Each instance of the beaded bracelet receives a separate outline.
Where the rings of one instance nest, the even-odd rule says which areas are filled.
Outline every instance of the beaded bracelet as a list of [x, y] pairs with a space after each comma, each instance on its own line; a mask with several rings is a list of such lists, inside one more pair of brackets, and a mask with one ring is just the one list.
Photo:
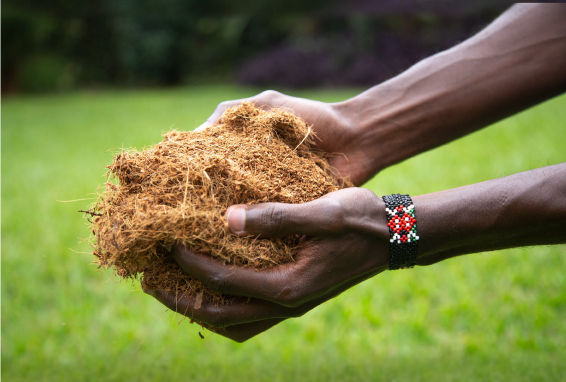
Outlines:
[[417, 231], [415, 208], [409, 195], [391, 194], [393, 195], [383, 196], [388, 217], [388, 226], [390, 234], [390, 260], [389, 269], [392, 270], [412, 268], [416, 265], [417, 245], [419, 238]]

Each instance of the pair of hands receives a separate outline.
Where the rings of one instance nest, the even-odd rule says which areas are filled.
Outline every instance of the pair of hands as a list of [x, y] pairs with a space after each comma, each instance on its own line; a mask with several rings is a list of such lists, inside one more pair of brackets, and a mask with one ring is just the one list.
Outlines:
[[[298, 317], [349, 288], [387, 269], [388, 264], [389, 238], [383, 201], [368, 189], [350, 188], [331, 193], [311, 202], [302, 204], [265, 203], [254, 205], [236, 205], [229, 208], [226, 215], [231, 231], [238, 236], [258, 235], [263, 238], [302, 234], [295, 262], [259, 271], [249, 267], [228, 266], [210, 256], [194, 253], [182, 246], [172, 247], [171, 254], [185, 272], [215, 291], [239, 297], [232, 303], [225, 306], [205, 303], [195, 310], [195, 298], [185, 297], [180, 298], [159, 290], [146, 291], [170, 309], [219, 329], [220, 334], [241, 343], [288, 318]], [[331, 164], [344, 176], [349, 176], [355, 185], [362, 183], [373, 175], [364, 152], [347, 120], [329, 104], [286, 96], [269, 90], [249, 100], [263, 107], [280, 106], [289, 108], [312, 125], [321, 140], [319, 147], [328, 153], [341, 152], [347, 156], [332, 157]], [[206, 123], [213, 124], [226, 108], [239, 104], [242, 100], [221, 103]]]

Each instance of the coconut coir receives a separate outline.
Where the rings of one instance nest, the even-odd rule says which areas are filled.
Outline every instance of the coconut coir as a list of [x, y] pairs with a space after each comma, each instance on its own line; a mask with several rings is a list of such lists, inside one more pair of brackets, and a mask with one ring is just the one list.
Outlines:
[[177, 295], [202, 296], [203, 300], [226, 304], [231, 298], [210, 290], [197, 280], [185, 274], [172, 258], [166, 248], [173, 244], [183, 244], [193, 251], [207, 254], [227, 264], [251, 266], [260, 269], [292, 261], [296, 252], [299, 239], [298, 235], [275, 239], [239, 238], [231, 234], [224, 215], [228, 207], [234, 204], [249, 204], [266, 202], [303, 203], [351, 185], [347, 180], [336, 177], [322, 152], [315, 145], [316, 136], [304, 121], [287, 110], [275, 108], [267, 111], [247, 102], [227, 110], [215, 125], [203, 131], [189, 132], [171, 131], [164, 135], [163, 141], [148, 149], [122, 151], [115, 155], [108, 172], [104, 190], [88, 212], [92, 217], [93, 245], [96, 262], [103, 267], [112, 267], [119, 277], [135, 279], [139, 277], [144, 287], [151, 290], [157, 288]]

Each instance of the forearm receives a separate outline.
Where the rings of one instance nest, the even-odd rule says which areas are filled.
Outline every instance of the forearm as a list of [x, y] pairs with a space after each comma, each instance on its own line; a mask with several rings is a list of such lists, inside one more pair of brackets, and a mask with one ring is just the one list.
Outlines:
[[413, 197], [418, 220], [419, 244], [417, 261], [419, 265], [429, 265], [448, 258], [460, 255], [515, 247], [566, 243], [566, 163], [525, 172], [502, 178], [450, 190]]
[[422, 61], [398, 76], [336, 106], [350, 118], [352, 126], [364, 137], [360, 141], [365, 142], [367, 154], [374, 161], [372, 165], [376, 171], [453, 140], [566, 91], [566, 4], [546, 4], [542, 5], [515, 5], [481, 32], [459, 45]]

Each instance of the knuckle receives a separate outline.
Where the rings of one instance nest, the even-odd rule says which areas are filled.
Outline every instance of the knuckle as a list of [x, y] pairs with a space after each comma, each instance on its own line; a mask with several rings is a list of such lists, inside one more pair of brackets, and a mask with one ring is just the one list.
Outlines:
[[289, 314], [289, 318], [299, 318], [306, 314], [307, 311], [303, 309], [298, 306], [294, 306], [296, 307], [291, 307], [294, 309], [291, 309]]
[[303, 304], [303, 300], [300, 295], [293, 294], [289, 296], [282, 299], [281, 304], [282, 305], [286, 307], [293, 308], [298, 307]]
[[271, 100], [279, 96], [281, 93], [277, 91], [273, 90], [267, 90], [260, 93], [260, 95], [261, 97], [267, 99], [267, 100]]
[[268, 205], [265, 211], [261, 214], [260, 221], [261, 226], [268, 228], [272, 232], [277, 232], [282, 228], [284, 219], [285, 219], [285, 214], [283, 209], [278, 207], [274, 205]]
[[279, 304], [283, 306], [292, 308], [300, 306], [303, 302], [304, 298], [304, 294], [300, 291], [304, 290], [302, 287], [302, 283], [294, 283], [292, 288], [289, 284], [283, 286], [278, 289], [278, 292], [275, 297], [275, 301]]
[[223, 314], [219, 312], [214, 312], [208, 316], [207, 323], [209, 325], [215, 328], [223, 328], [229, 325], [225, 318]]

